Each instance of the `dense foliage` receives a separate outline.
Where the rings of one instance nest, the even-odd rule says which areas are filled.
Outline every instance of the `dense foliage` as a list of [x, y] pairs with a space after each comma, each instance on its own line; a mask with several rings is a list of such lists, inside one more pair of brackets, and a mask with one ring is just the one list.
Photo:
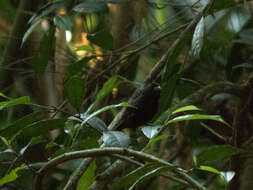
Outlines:
[[0, 178], [0, 188], [4, 190], [28, 189], [75, 189], [79, 190], [106, 189], [110, 190], [125, 189], [196, 189], [200, 190], [211, 189], [250, 190], [253, 185], [252, 161], [253, 91], [252, 58], [253, 32], [252, 20], [253, 3], [245, 0], [92, 0], [8, 0], [0, 2]]

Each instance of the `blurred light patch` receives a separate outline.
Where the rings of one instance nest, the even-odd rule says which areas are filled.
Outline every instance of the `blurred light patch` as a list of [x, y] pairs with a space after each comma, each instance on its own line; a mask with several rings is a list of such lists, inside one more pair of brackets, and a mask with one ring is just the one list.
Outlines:
[[66, 41], [69, 42], [70, 42], [72, 38], [72, 34], [71, 31], [66, 30]]
[[118, 88], [113, 88], [112, 91], [113, 98], [116, 98], [118, 92]]

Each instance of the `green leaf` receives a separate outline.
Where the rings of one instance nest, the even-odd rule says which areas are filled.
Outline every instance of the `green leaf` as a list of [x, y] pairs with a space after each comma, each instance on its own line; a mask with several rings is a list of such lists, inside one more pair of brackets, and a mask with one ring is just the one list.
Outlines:
[[25, 168], [25, 164], [22, 164], [22, 165], [10, 171], [10, 173], [5, 175], [4, 177], [0, 179], [0, 187], [7, 183], [14, 181], [19, 177], [18, 173], [19, 171], [24, 169]]
[[204, 166], [202, 165], [198, 168], [201, 170], [206, 171], [220, 175], [220, 171], [218, 171], [218, 170], [214, 168], [209, 166]]
[[49, 62], [53, 57], [54, 53], [54, 49], [55, 35], [55, 27], [50, 27], [49, 31], [46, 33], [44, 35], [41, 41], [40, 42], [40, 46], [35, 55], [33, 59], [33, 66], [34, 70], [37, 75], [42, 76], [44, 73]]
[[204, 17], [202, 17], [196, 27], [193, 35], [192, 41], [192, 45], [191, 49], [193, 56], [198, 57], [203, 46], [204, 34], [204, 25], [205, 25], [204, 21]]
[[7, 99], [11, 99], [5, 95], [4, 94], [0, 92], [0, 96]]
[[10, 100], [11, 101], [6, 101], [0, 102], [0, 110], [2, 110], [2, 109], [16, 105], [23, 104], [30, 104], [30, 97], [28, 96], [25, 96], [18, 98]]
[[71, 31], [73, 26], [73, 24], [70, 17], [67, 15], [56, 15], [53, 20], [55, 25], [60, 29], [63, 30], [67, 30]]
[[84, 119], [81, 124], [82, 126], [90, 119], [95, 116], [100, 114], [101, 113], [115, 108], [122, 107], [133, 107], [133, 106], [125, 102], [123, 102], [119, 104], [106, 106], [100, 109], [95, 112], [94, 112]]
[[141, 181], [149, 179], [154, 176], [155, 176], [164, 171], [173, 169], [176, 167], [170, 167], [160, 163], [149, 163], [142, 166], [140, 167], [130, 173], [121, 179], [119, 183], [122, 186], [120, 187], [125, 187], [129, 185], [135, 186], [135, 185]]
[[84, 46], [79, 46], [74, 49], [74, 51], [84, 51], [93, 52], [94, 51], [93, 47], [92, 47], [88, 45], [82, 45]]
[[23, 36], [21, 45], [22, 47], [24, 43], [30, 35], [36, 28], [40, 23], [41, 25], [42, 20], [40, 19], [38, 20], [30, 26], [24, 34], [24, 36]]
[[213, 146], [206, 149], [198, 155], [198, 162], [201, 164], [209, 163], [210, 162], [225, 158], [228, 158], [232, 156], [233, 155], [239, 154], [241, 151], [238, 149], [229, 145], [215, 145], [217, 146]]
[[103, 137], [102, 135], [103, 142], [106, 148], [107, 147], [118, 147], [127, 148], [129, 146], [130, 142], [130, 137], [124, 133], [119, 131], [107, 131], [103, 132]]
[[39, 121], [28, 126], [23, 129], [22, 132], [23, 135], [29, 137], [34, 137], [46, 134], [50, 131], [59, 128], [63, 128], [65, 123], [65, 120], [63, 119], [53, 119], [51, 120], [47, 120]]
[[10, 146], [10, 142], [7, 142], [9, 141], [5, 138], [1, 136], [0, 137], [0, 138], [4, 144], [8, 147]]
[[95, 178], [96, 164], [94, 160], [89, 166], [85, 172], [83, 174], [78, 182], [77, 186], [77, 190], [87, 190], [92, 184], [95, 180]]
[[167, 135], [161, 135], [159, 136], [158, 136], [149, 140], [149, 141], [142, 150], [144, 152], [147, 150], [154, 144], [160, 140], [165, 138], [169, 138], [168, 137]]
[[90, 60], [94, 58], [94, 56], [89, 56], [91, 57], [85, 57], [69, 65], [67, 69], [69, 77], [73, 77], [72, 76], [77, 74], [81, 72], [82, 72], [83, 67], [87, 66], [87, 64]]
[[103, 0], [85, 0], [85, 1], [77, 5], [73, 8], [74, 11], [82, 13], [93, 13], [97, 12], [106, 11], [108, 10], [108, 8], [106, 4]]
[[142, 127], [141, 130], [146, 137], [150, 139], [156, 136], [160, 131], [162, 127], [163, 126], [144, 126], [146, 127]]
[[115, 76], [114, 76], [108, 79], [104, 84], [102, 88], [98, 93], [96, 97], [95, 105], [99, 103], [102, 99], [110, 93], [111, 93], [113, 88], [117, 88], [120, 83], [124, 81], [123, 80], [122, 77], [121, 77], [117, 75]]
[[220, 117], [222, 116], [216, 115], [209, 115], [193, 114], [189, 114], [187, 115], [179, 116], [172, 119], [168, 121], [166, 125], [169, 124], [182, 121], [195, 120], [214, 120], [222, 123], [228, 126], [231, 126]]
[[178, 109], [172, 112], [172, 114], [174, 114], [187, 111], [198, 111], [202, 110], [197, 107], [193, 105], [188, 105], [190, 106], [185, 106]]
[[66, 98], [67, 98], [71, 105], [75, 107], [78, 111], [81, 108], [83, 100], [84, 100], [85, 92], [85, 84], [84, 80], [78, 77], [71, 77], [64, 85], [64, 94]]
[[183, 64], [178, 64], [178, 57], [183, 50], [185, 46], [185, 41], [187, 40], [182, 40], [175, 48], [173, 52], [170, 55], [168, 59], [168, 62], [166, 66], [165, 71], [162, 77], [161, 88], [161, 94], [159, 99], [158, 114], [158, 115], [162, 113], [166, 110], [171, 106], [172, 100], [174, 96], [174, 94], [178, 86], [178, 82], [181, 76], [181, 74], [179, 73], [181, 65]]
[[17, 120], [13, 123], [9, 125], [4, 129], [0, 130], [0, 136], [4, 137], [9, 140], [12, 139], [12, 141], [14, 136], [19, 133], [19, 131], [26, 127], [28, 125], [36, 121], [41, 120], [44, 116], [45, 118], [45, 112], [34, 112], [25, 116], [20, 119]]
[[113, 38], [110, 32], [105, 30], [101, 30], [103, 31], [100, 31], [95, 34], [89, 34], [88, 33], [87, 38], [90, 42], [95, 44], [106, 50], [112, 50], [113, 48]]

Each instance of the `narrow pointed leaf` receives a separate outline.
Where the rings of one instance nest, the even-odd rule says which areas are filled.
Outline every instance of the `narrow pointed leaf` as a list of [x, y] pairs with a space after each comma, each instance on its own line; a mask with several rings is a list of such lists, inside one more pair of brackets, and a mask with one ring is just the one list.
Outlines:
[[2, 109], [16, 105], [23, 104], [30, 104], [30, 97], [28, 96], [25, 96], [18, 98], [7, 101], [0, 102], [0, 110], [2, 110]]
[[95, 178], [96, 164], [94, 160], [89, 166], [85, 172], [83, 174], [78, 182], [77, 186], [77, 190], [87, 190], [95, 180]]
[[216, 115], [210, 115], [194, 114], [187, 114], [189, 115], [184, 115], [176, 117], [168, 121], [167, 124], [175, 123], [178, 122], [182, 121], [197, 120], [214, 120], [222, 123], [228, 126], [231, 126], [220, 117], [222, 116]]
[[202, 165], [198, 168], [201, 170], [206, 171], [220, 175], [221, 173], [221, 172], [214, 168], [209, 166], [204, 166]]
[[197, 111], [202, 110], [197, 107], [193, 105], [188, 105], [190, 106], [185, 106], [178, 109], [172, 112], [172, 114], [174, 114], [187, 111]]

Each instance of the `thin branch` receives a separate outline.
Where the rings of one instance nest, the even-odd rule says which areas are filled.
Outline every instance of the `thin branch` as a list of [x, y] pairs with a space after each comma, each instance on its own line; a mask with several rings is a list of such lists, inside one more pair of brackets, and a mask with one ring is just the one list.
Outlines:
[[144, 161], [151, 162], [157, 162], [169, 167], [173, 168], [172, 171], [173, 172], [186, 181], [194, 188], [198, 190], [206, 190], [206, 188], [204, 187], [195, 180], [181, 169], [172, 164], [167, 162], [152, 155], [138, 151], [122, 148], [99, 148], [95, 149], [92, 149], [80, 151], [71, 152], [63, 154], [53, 159], [46, 164], [38, 173], [35, 185], [36, 189], [37, 190], [42, 190], [43, 185], [42, 184], [43, 178], [48, 174], [49, 170], [56, 167], [57, 165], [67, 161], [80, 158], [90, 157], [109, 156], [107, 155], [117, 154], [127, 156], [133, 156], [133, 157]]

